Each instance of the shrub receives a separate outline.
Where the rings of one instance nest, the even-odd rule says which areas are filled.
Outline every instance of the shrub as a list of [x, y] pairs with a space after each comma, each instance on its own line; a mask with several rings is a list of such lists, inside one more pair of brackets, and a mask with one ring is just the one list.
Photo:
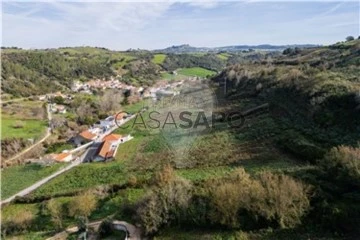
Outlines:
[[181, 210], [187, 206], [191, 196], [191, 189], [192, 187], [189, 182], [175, 175], [173, 170], [170, 166], [166, 166], [163, 170], [155, 175], [154, 180], [154, 185], [145, 198], [137, 204], [136, 208], [137, 218], [138, 220], [145, 230], [145, 234], [151, 234], [157, 232], [160, 226], [161, 226], [169, 223], [180, 215]]
[[347, 36], [346, 39], [346, 41], [353, 41], [355, 38], [352, 36]]
[[357, 148], [345, 146], [338, 146], [340, 147], [335, 147], [330, 150], [324, 157], [321, 163], [325, 170], [330, 171], [338, 178], [341, 178], [345, 180], [348, 179], [350, 182], [355, 183], [360, 185], [360, 148]]
[[52, 199], [48, 201], [46, 206], [51, 216], [51, 219], [55, 226], [59, 229], [63, 228], [62, 227], [63, 219], [63, 208], [62, 204], [54, 199]]
[[68, 207], [68, 211], [70, 216], [77, 217], [80, 221], [80, 227], [84, 227], [84, 223], [85, 224], [85, 228], [88, 221], [88, 217], [91, 213], [96, 208], [97, 202], [95, 195], [90, 193], [91, 192], [87, 192], [77, 196], [69, 203]]
[[255, 179], [250, 177], [242, 168], [234, 172], [230, 179], [220, 181], [210, 190], [211, 206], [211, 218], [214, 224], [220, 224], [232, 228], [237, 227], [241, 227], [246, 223], [254, 219], [262, 219], [267, 220], [268, 224], [276, 223], [282, 228], [293, 227], [301, 222], [301, 219], [310, 207], [308, 196], [309, 188], [302, 183], [295, 180], [288, 176], [281, 174], [275, 174], [268, 172], [263, 172]]
[[258, 214], [269, 220], [275, 220], [281, 228], [292, 227], [301, 223], [301, 217], [309, 210], [310, 204], [308, 197], [309, 189], [307, 186], [302, 183], [295, 180], [289, 176], [282, 174], [274, 174], [270, 172], [262, 172], [259, 176], [259, 180], [263, 188], [261, 193], [256, 201], [254, 201], [253, 208]]
[[16, 123], [13, 124], [13, 128], [19, 129], [17, 128], [23, 128], [25, 125], [26, 124], [22, 121], [18, 120], [14, 122]]
[[34, 215], [31, 211], [27, 210], [23, 211], [20, 211], [13, 215], [7, 216], [4, 220], [3, 218], [1, 219], [2, 225], [1, 223], [2, 230], [1, 230], [4, 237], [7, 233], [14, 232], [18, 232], [23, 231], [29, 228], [33, 222], [34, 220]]

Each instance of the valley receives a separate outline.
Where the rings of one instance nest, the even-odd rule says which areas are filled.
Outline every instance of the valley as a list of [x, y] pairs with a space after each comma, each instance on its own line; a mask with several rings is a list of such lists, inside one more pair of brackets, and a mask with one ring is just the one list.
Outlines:
[[[91, 147], [116, 138], [110, 145], [116, 147], [99, 160], [101, 150], [96, 148], [94, 156], [40, 186], [30, 193], [2, 206], [2, 235], [8, 239], [47, 239], [69, 228], [79, 226], [79, 232], [65, 233], [65, 239], [75, 239], [86, 230], [90, 237], [105, 239], [118, 239], [124, 237], [108, 225], [113, 221], [125, 221], [137, 227], [144, 239], [199, 239], [354, 239], [359, 236], [360, 214], [359, 196], [360, 86], [360, 40], [356, 39], [326, 46], [289, 47], [280, 51], [271, 49], [240, 50], [216, 49], [211, 51], [177, 48], [161, 51], [131, 50], [123, 52], [87, 47], [38, 50], [3, 49], [2, 117], [2, 155], [6, 160], [30, 145], [28, 138], [39, 139], [50, 125], [52, 134], [34, 153], [7, 164], [2, 161], [1, 200], [5, 199], [86, 155]], [[148, 125], [138, 124], [140, 114], [145, 122], [150, 122], [152, 111], [177, 113], [184, 110], [196, 113], [208, 110], [212, 113], [247, 113], [242, 124], [235, 128], [224, 121], [211, 118], [211, 128], [190, 128], [190, 133], [179, 132], [185, 143], [172, 141], [174, 129], [167, 132], [162, 121], [161, 127], [153, 129]], [[182, 96], [206, 96], [210, 93], [212, 104], [195, 105], [187, 104]], [[73, 152], [71, 161], [53, 160], [58, 156], [83, 146], [81, 150]], [[87, 227], [98, 221], [102, 222], [100, 230]], [[165, 106], [162, 103], [173, 100], [184, 104]], [[47, 120], [46, 107], [52, 108], [52, 120]], [[174, 114], [174, 122], [178, 123], [179, 115]], [[119, 111], [127, 114], [117, 119]]]

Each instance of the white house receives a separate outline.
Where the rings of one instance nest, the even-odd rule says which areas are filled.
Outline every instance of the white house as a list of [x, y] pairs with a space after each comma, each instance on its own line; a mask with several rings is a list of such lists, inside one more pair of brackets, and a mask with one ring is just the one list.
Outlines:
[[100, 120], [100, 125], [102, 128], [106, 128], [107, 129], [112, 127], [115, 126], [115, 118], [114, 116], [110, 116], [105, 119], [103, 120]]
[[131, 135], [124, 136], [117, 134], [109, 134], [103, 138], [103, 142], [100, 148], [99, 149], [97, 156], [95, 157], [94, 161], [105, 161], [110, 160], [115, 156], [117, 151], [120, 144], [130, 140], [133, 138]]

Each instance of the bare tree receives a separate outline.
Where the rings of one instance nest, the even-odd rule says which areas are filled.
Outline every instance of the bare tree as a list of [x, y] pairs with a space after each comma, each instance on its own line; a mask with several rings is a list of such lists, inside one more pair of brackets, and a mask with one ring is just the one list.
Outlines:
[[87, 116], [91, 116], [92, 114], [92, 110], [91, 106], [86, 103], [87, 102], [82, 102], [78, 108], [76, 109], [76, 113], [80, 119], [83, 119], [87, 117]]
[[56, 129], [57, 128], [64, 126], [64, 125], [66, 121], [64, 117], [60, 116], [53, 116], [53, 118], [52, 118], [50, 123], [52, 128]]
[[123, 95], [119, 92], [110, 90], [111, 91], [106, 91], [102, 97], [100, 99], [99, 104], [102, 111], [106, 113], [113, 111], [119, 111], [121, 106], [120, 103], [121, 103], [123, 99]]

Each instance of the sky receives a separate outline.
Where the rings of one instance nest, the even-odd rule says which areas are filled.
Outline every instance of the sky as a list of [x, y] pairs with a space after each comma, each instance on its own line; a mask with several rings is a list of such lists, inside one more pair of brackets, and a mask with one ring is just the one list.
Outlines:
[[2, 4], [1, 16], [2, 20], [2, 46], [14, 46], [24, 48], [51, 48], [73, 46], [91, 46], [104, 47], [115, 50], [138, 49], [160, 49], [174, 45], [187, 44], [199, 47], [210, 47], [246, 44], [250, 45], [265, 44], [281, 45], [288, 44], [321, 44], [325, 45], [342, 41], [349, 35], [357, 37], [359, 33], [359, 21], [360, 1], [354, 1], [336, 2], [312, 1], [299, 2], [295, 1], [285, 1], [275, 2], [251, 0], [247, 1], [185, 1], [177, 2], [170, 0], [165, 0], [138, 2], [113, 1], [107, 2], [87, 2], [83, 1], [69, 2], [62, 1], [16, 2], [4, 0]]

